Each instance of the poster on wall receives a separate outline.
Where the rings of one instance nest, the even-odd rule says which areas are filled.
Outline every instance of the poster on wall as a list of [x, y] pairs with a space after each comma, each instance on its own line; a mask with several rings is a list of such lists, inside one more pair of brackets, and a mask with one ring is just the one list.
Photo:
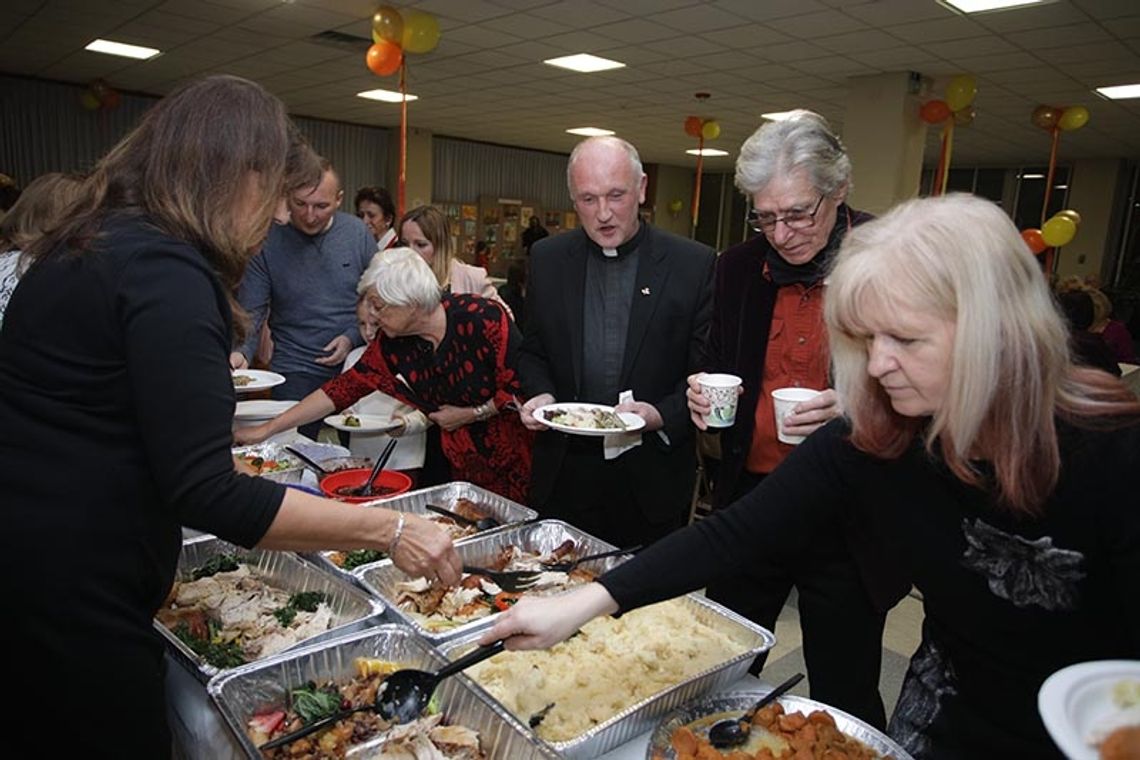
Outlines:
[[545, 214], [545, 227], [552, 232], [562, 227], [562, 212], [556, 211], [547, 211]]
[[463, 220], [477, 221], [477, 206], [473, 204], [464, 204], [461, 211]]

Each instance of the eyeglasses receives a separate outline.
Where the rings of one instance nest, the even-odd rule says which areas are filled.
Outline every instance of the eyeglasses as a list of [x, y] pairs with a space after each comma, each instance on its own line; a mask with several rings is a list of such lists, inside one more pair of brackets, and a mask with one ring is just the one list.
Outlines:
[[813, 225], [823, 200], [826, 196], [822, 194], [811, 212], [795, 209], [788, 211], [782, 217], [778, 217], [773, 214], [761, 213], [754, 208], [750, 209], [747, 216], [747, 220], [751, 228], [756, 232], [769, 233], [773, 231], [778, 223], [783, 222], [789, 229], [806, 229]]

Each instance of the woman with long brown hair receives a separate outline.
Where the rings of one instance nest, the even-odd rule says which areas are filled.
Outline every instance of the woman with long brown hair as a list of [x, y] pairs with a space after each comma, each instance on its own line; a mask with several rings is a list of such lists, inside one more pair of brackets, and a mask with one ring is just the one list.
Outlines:
[[1137, 657], [1140, 638], [1140, 511], [1136, 510], [1135, 473], [1140, 467], [1140, 404], [1116, 377], [1072, 362], [1065, 328], [1036, 260], [1005, 213], [986, 199], [954, 195], [911, 201], [847, 234], [831, 274], [825, 314], [843, 417], [814, 432], [765, 480], [735, 504], [660, 541], [594, 583], [553, 599], [522, 602], [500, 619], [483, 640], [512, 637], [509, 648], [545, 647], [569, 635], [593, 616], [627, 610], [703, 586], [709, 580], [768, 557], [796, 562], [827, 523], [856, 519], [876, 534], [924, 597], [923, 639], [914, 654], [888, 731], [915, 758], [1059, 757], [1037, 713], [1037, 690], [1049, 674], [1077, 662]]
[[7, 676], [20, 690], [23, 709], [8, 738], [23, 747], [66, 744], [71, 753], [99, 757], [163, 757], [171, 752], [163, 699], [163, 645], [151, 629], [152, 618], [170, 590], [180, 547], [180, 524], [209, 532], [242, 546], [273, 549], [366, 548], [385, 550], [406, 570], [452, 582], [459, 578], [459, 560], [444, 533], [426, 520], [319, 499], [275, 482], [234, 473], [230, 453], [234, 393], [227, 358], [242, 323], [231, 296], [247, 261], [264, 237], [282, 189], [287, 154], [302, 147], [280, 101], [252, 82], [222, 75], [188, 83], [153, 106], [138, 126], [98, 163], [68, 221], [32, 246], [33, 263], [13, 295], [0, 339], [0, 474], [6, 521], [0, 544], [0, 593], [8, 610], [2, 642], [12, 657]]

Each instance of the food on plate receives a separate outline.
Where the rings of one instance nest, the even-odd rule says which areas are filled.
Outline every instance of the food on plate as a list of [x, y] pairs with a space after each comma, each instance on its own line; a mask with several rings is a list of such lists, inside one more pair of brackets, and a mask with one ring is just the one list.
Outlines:
[[475, 521], [481, 520], [492, 516], [491, 512], [486, 506], [464, 497], [460, 497], [449, 507], [451, 510], [462, 517]]
[[248, 375], [236, 374], [232, 376], [234, 387], [244, 387], [250, 385], [256, 381], [254, 377]]
[[345, 414], [343, 420], [343, 425], [347, 427], [354, 427], [358, 428], [362, 426], [362, 423], [359, 417], [349, 414]]
[[[1110, 695], [1113, 712], [1099, 720], [1091, 729], [1087, 740], [1090, 745], [1100, 747], [1101, 758], [1110, 756], [1134, 758], [1140, 757], [1140, 744], [1131, 742], [1137, 742], [1140, 735], [1140, 679], [1123, 679], [1114, 683]], [[1136, 754], [1117, 754], [1121, 748], [1131, 746], [1136, 749]], [[1106, 754], [1106, 745], [1113, 754]]]
[[594, 408], [564, 408], [566, 409], [547, 410], [543, 413], [546, 420], [557, 425], [582, 429], [604, 429], [625, 430], [627, 426], [618, 414], [609, 410]]
[[396, 583], [396, 606], [430, 632], [440, 632], [492, 615], [513, 605], [524, 594], [541, 595], [555, 593], [570, 587], [592, 581], [596, 574], [592, 571], [578, 567], [568, 573], [548, 571], [543, 567], [542, 562], [561, 562], [575, 559], [581, 554], [573, 540], [567, 540], [551, 552], [545, 553], [529, 551], [514, 545], [505, 546], [493, 561], [486, 565], [489, 571], [532, 571], [539, 574], [535, 583], [524, 592], [506, 592], [486, 576], [465, 573], [456, 587], [434, 586], [423, 578]]
[[1117, 729], [1108, 735], [1100, 745], [1099, 750], [1101, 760], [1135, 760], [1140, 757], [1140, 726], [1125, 726]]
[[705, 671], [721, 665], [748, 650], [748, 644], [694, 617], [692, 605], [679, 598], [631, 611], [620, 618], [600, 617], [586, 624], [579, 633], [545, 651], [508, 651], [468, 669], [466, 673], [524, 723], [553, 704], [534, 730], [547, 741], [569, 741], [630, 707]]
[[293, 594], [270, 585], [258, 575], [254, 568], [230, 555], [219, 555], [191, 574], [194, 580], [175, 583], [167, 600], [155, 617], [207, 663], [220, 668], [229, 668], [279, 652], [329, 629], [333, 625], [334, 617], [325, 593], [312, 591]]
[[[365, 710], [347, 717], [322, 730], [284, 746], [261, 752], [265, 758], [289, 758], [293, 760], [310, 760], [345, 757], [351, 748], [367, 743], [372, 750], [367, 757], [409, 760], [482, 760], [486, 757], [482, 752], [478, 732], [461, 725], [443, 725], [443, 714], [436, 713], [403, 725], [390, 724], [373, 711]], [[358, 658], [355, 662], [357, 675], [346, 683], [339, 685], [331, 681], [319, 685], [312, 681], [289, 691], [289, 704], [269, 708], [251, 717], [246, 724], [246, 734], [256, 747], [341, 710], [375, 703], [376, 693], [390, 674], [401, 667], [397, 664], [372, 658]]]
[[284, 456], [274, 458], [268, 457], [252, 452], [244, 452], [235, 456], [258, 475], [280, 472], [296, 468], [298, 463], [290, 457]]
[[741, 712], [723, 713], [706, 716], [676, 729], [669, 740], [679, 760], [697, 760], [734, 756], [759, 760], [777, 760], [782, 757], [793, 758], [845, 758], [849, 760], [873, 760], [882, 757], [861, 742], [840, 732], [832, 715], [824, 710], [814, 710], [805, 716], [801, 711], [786, 713], [778, 702], [760, 709], [752, 719], [752, 728], [746, 743], [723, 753], [712, 746], [707, 739], [708, 728], [721, 719], [739, 717]]

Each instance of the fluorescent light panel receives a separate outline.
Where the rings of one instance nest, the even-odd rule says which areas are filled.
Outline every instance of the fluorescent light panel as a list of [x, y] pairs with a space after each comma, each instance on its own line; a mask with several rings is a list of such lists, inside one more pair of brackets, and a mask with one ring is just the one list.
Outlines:
[[133, 45], [102, 39], [96, 39], [85, 47], [85, 50], [135, 59], [146, 60], [155, 57], [162, 52], [158, 49]]
[[1040, 4], [1052, 0], [938, 0], [941, 4], [951, 7], [964, 13], [976, 13], [999, 10], [1003, 10], [1032, 5]]
[[773, 112], [761, 114], [761, 118], [773, 121], [781, 121], [789, 119], [794, 112], [795, 111], [786, 111], [782, 112]]
[[1020, 179], [1044, 179], [1046, 175], [1037, 173], [1026, 173], [1020, 175]]
[[614, 69], [623, 68], [626, 64], [616, 61], [599, 57], [589, 54], [577, 54], [573, 55], [543, 60], [545, 64], [584, 73], [589, 73]]
[[613, 130], [591, 127], [581, 127], [577, 128], [571, 128], [564, 131], [571, 134], [590, 137], [610, 136], [616, 134]]
[[1096, 88], [1095, 92], [1109, 99], [1123, 99], [1136, 98], [1140, 97], [1140, 83], [1135, 84], [1112, 86]]
[[690, 155], [698, 155], [707, 157], [728, 156], [729, 152], [719, 149], [706, 148], [704, 149], [689, 149], [685, 152]]
[[[381, 89], [376, 89], [357, 93], [357, 97], [391, 103], [399, 103], [403, 101], [404, 97], [400, 92]], [[408, 102], [418, 100], [418, 96], [409, 93], [406, 97]]]

